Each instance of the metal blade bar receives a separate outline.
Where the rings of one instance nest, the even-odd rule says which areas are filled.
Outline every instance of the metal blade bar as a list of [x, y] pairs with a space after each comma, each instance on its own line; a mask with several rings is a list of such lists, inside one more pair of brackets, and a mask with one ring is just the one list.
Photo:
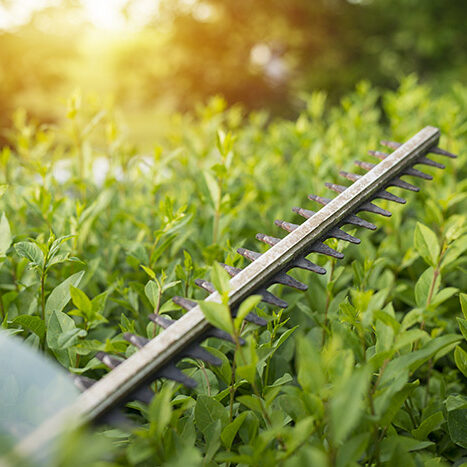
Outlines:
[[[439, 129], [432, 127], [425, 127], [342, 193], [335, 198], [297, 228], [231, 279], [230, 283], [231, 287], [229, 298], [231, 306], [236, 306], [267, 283], [277, 274], [287, 269], [291, 262], [307, 254], [312, 244], [322, 238], [332, 229], [339, 226], [346, 217], [358, 211], [361, 205], [371, 200], [375, 193], [385, 188], [392, 179], [411, 167], [416, 160], [437, 144], [440, 134]], [[42, 425], [18, 446], [22, 454], [39, 449], [42, 444], [55, 437], [62, 431], [64, 420], [77, 425], [101, 416], [142, 384], [150, 379], [163, 365], [168, 363], [188, 345], [209, 330], [210, 324], [206, 321], [199, 305], [197, 305], [167, 329], [80, 395], [75, 403]], [[216, 291], [205, 300], [209, 301], [220, 302], [220, 296]]]

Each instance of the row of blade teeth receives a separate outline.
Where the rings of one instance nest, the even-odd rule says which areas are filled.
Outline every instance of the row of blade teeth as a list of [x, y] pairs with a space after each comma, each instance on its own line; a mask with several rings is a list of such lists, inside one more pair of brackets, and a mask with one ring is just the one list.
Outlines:
[[[266, 290], [271, 284], [280, 284], [304, 291], [309, 287], [305, 284], [288, 275], [287, 271], [294, 268], [300, 268], [320, 274], [325, 274], [327, 270], [304, 257], [310, 253], [323, 254], [340, 260], [345, 256], [322, 242], [330, 237], [356, 244], [361, 240], [335, 226], [321, 240], [313, 243], [305, 256], [294, 258], [284, 271], [278, 274], [262, 287], [254, 292], [262, 296], [262, 302], [285, 309], [289, 304]], [[171, 361], [153, 375], [151, 381], [163, 378], [178, 382], [189, 388], [196, 387], [196, 382], [176, 367], [175, 363], [182, 358], [189, 358], [203, 361], [209, 365], [218, 366], [223, 362], [199, 345], [207, 337], [213, 337], [227, 341], [234, 342], [231, 335], [212, 326], [198, 341], [190, 344]], [[376, 225], [357, 216], [358, 212], [364, 211], [389, 217], [392, 213], [377, 206], [368, 200], [359, 206], [358, 211], [347, 215], [339, 225], [342, 226], [347, 224], [376, 231]], [[154, 393], [150, 387], [150, 382], [132, 393], [126, 400], [138, 400], [149, 403]], [[396, 176], [388, 183], [387, 187], [396, 187], [415, 192], [419, 191], [418, 187]], [[96, 357], [109, 368], [113, 369], [123, 361], [104, 352], [97, 352]], [[140, 349], [148, 343], [149, 339], [130, 333], [126, 333], [122, 336], [131, 344]], [[383, 189], [375, 194], [374, 198], [405, 204], [406, 200]], [[175, 304], [188, 311], [197, 306], [197, 302], [175, 295], [172, 299]], [[96, 381], [84, 376], [73, 376], [75, 383], [82, 392], [89, 388]], [[157, 325], [164, 329], [176, 322], [161, 315], [152, 314], [148, 317]], [[403, 170], [400, 174], [431, 180], [432, 176], [411, 167]], [[252, 262], [258, 259], [263, 254], [240, 247], [237, 252], [242, 256]], [[275, 245], [283, 239], [259, 233], [255, 236], [258, 240], [271, 246]], [[413, 163], [443, 169], [444, 165], [422, 156]], [[254, 313], [249, 313], [244, 320], [259, 326], [265, 326], [268, 322]], [[277, 219], [275, 225], [288, 232], [293, 232], [300, 225]], [[307, 220], [317, 212], [299, 207], [292, 207], [292, 211]], [[195, 279], [196, 285], [210, 293], [216, 292], [213, 284], [203, 279]], [[353, 183], [357, 181], [363, 176], [341, 170], [340, 175]], [[242, 269], [221, 263], [221, 265], [232, 278], [243, 270]], [[332, 183], [325, 183], [326, 187], [337, 193], [343, 192], [349, 187]], [[311, 194], [307, 198], [323, 205], [330, 203], [331, 199]], [[458, 156], [434, 146], [429, 152], [452, 158]], [[122, 415], [114, 408], [104, 420], [120, 421]], [[377, 165], [356, 160], [354, 164], [367, 171], [371, 170]], [[390, 155], [381, 151], [368, 151], [370, 155], [382, 160]], [[381, 140], [381, 144], [392, 149], [400, 148], [401, 143]], [[237, 309], [233, 308], [232, 315], [236, 317]], [[240, 338], [240, 344], [244, 345], [244, 340]]]

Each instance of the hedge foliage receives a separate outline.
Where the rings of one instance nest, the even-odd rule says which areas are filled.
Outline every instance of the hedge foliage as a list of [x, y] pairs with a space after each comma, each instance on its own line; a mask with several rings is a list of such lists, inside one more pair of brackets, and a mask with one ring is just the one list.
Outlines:
[[301, 222], [291, 207], [318, 208], [306, 199], [309, 193], [328, 196], [323, 181], [338, 182], [338, 169], [353, 171], [353, 159], [371, 160], [366, 151], [379, 148], [379, 139], [406, 140], [428, 123], [442, 131], [440, 146], [460, 155], [457, 160], [444, 159], [446, 170], [425, 169], [435, 177], [433, 182], [414, 182], [422, 187], [419, 193], [395, 191], [408, 199], [405, 207], [377, 201], [393, 212], [392, 218], [368, 218], [380, 226], [376, 232], [348, 230], [363, 239], [360, 246], [327, 241], [346, 254], [342, 262], [316, 255], [312, 260], [328, 269], [325, 277], [295, 270], [292, 275], [310, 285], [307, 293], [273, 289], [291, 305], [283, 310], [250, 303], [268, 322], [266, 329], [245, 324], [240, 331], [247, 344], [241, 350], [230, 343], [209, 339], [204, 345], [224, 363], [218, 369], [186, 358], [179, 366], [199, 383], [194, 392], [166, 380], [154, 384], [155, 396], [151, 405], [131, 402], [128, 414], [137, 427], [133, 431], [109, 427], [68, 437], [56, 465], [279, 465], [290, 466], [415, 465], [460, 465], [467, 457], [467, 342], [466, 250], [467, 246], [466, 210], [467, 88], [458, 85], [440, 98], [408, 76], [397, 91], [381, 93], [363, 82], [332, 109], [321, 92], [305, 96], [306, 108], [295, 121], [271, 119], [262, 111], [245, 115], [240, 107], [227, 108], [222, 98], [215, 98], [191, 116], [172, 116], [169, 133], [155, 144], [152, 154], [141, 154], [124, 136], [124, 129], [112, 111], [74, 95], [68, 103], [68, 121], [60, 127], [36, 126], [18, 111], [8, 147], [1, 152], [2, 187], [0, 234], [1, 325], [72, 372], [97, 379], [107, 371], [95, 355], [98, 350], [128, 356], [136, 350], [121, 337], [127, 330], [150, 338], [161, 332], [147, 317], [155, 311], [176, 318], [184, 314], [170, 299], [175, 294], [202, 300], [205, 294], [193, 286], [195, 277], [223, 279], [217, 268], [211, 269], [217, 260], [239, 267], [247, 265], [235, 251], [239, 246], [264, 251], [254, 238], [257, 231], [280, 236], [273, 219]]

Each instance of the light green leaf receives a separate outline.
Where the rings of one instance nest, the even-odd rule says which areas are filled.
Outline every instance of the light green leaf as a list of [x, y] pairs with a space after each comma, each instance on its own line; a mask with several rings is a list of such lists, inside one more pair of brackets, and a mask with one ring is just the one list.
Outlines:
[[145, 294], [148, 299], [155, 310], [157, 308], [159, 303], [160, 297], [159, 298], [160, 290], [160, 289], [158, 285], [154, 280], [150, 280], [146, 285], [144, 291], [145, 289]]
[[211, 279], [214, 286], [219, 293], [222, 294], [229, 292], [230, 288], [230, 277], [223, 267], [218, 263], [216, 262], [213, 267], [211, 274]]
[[457, 319], [459, 327], [460, 330], [465, 339], [467, 340], [467, 320], [459, 317]]
[[466, 320], [467, 318], [467, 294], [464, 293], [460, 293], [459, 297], [460, 299], [461, 309]]
[[215, 302], [207, 301], [201, 301], [200, 304], [201, 309], [205, 317], [209, 323], [216, 327], [229, 333], [233, 332], [232, 326], [232, 322], [229, 307], [226, 305]]
[[42, 251], [36, 243], [30, 242], [19, 242], [15, 244], [15, 249], [18, 255], [26, 258], [35, 266], [42, 268], [44, 267], [44, 255]]
[[242, 302], [239, 308], [236, 316], [234, 320], [234, 325], [236, 330], [239, 331], [241, 327], [242, 323], [244, 319], [248, 314], [252, 310], [259, 304], [262, 298], [260, 295], [252, 295]]
[[46, 321], [47, 323], [50, 318], [50, 316], [53, 311], [62, 311], [65, 307], [69, 301], [71, 297], [70, 290], [70, 286], [77, 287], [79, 284], [84, 274], [84, 270], [74, 274], [66, 279], [56, 287], [53, 290], [50, 294], [47, 300], [45, 309]]
[[456, 346], [454, 353], [454, 356], [455, 362], [458, 368], [463, 374], [466, 378], [467, 376], [467, 352], [465, 352], [460, 346]]
[[439, 283], [439, 275], [435, 283], [433, 286], [434, 274], [434, 269], [431, 267], [424, 271], [417, 281], [415, 285], [415, 300], [418, 307], [425, 307], [431, 292], [432, 295], [438, 291], [437, 290]]
[[439, 292], [433, 295], [431, 302], [431, 305], [435, 307], [438, 306], [447, 300], [458, 292], [457, 288], [450, 287], [446, 287]]
[[141, 268], [152, 278], [150, 279], [155, 279], [156, 277], [156, 275], [153, 270], [143, 265], [141, 265]]
[[91, 302], [85, 293], [81, 290], [77, 288], [70, 284], [70, 295], [74, 305], [80, 310], [83, 311], [88, 316], [92, 311], [92, 306]]
[[172, 414], [172, 408], [171, 403], [172, 393], [169, 386], [163, 386], [161, 390], [154, 396], [149, 406], [150, 431], [151, 435], [158, 439], [162, 437], [164, 431], [170, 422]]
[[362, 368], [354, 371], [347, 384], [341, 387], [330, 403], [330, 409], [333, 435], [333, 439], [336, 444], [344, 442], [360, 419], [364, 412], [364, 406], [365, 402], [364, 398], [370, 381], [370, 374], [366, 369]]
[[435, 267], [437, 263], [440, 252], [439, 240], [435, 233], [431, 229], [424, 225], [417, 221], [417, 223], [414, 234], [414, 243], [415, 247], [422, 258], [431, 266]]
[[213, 206], [217, 211], [220, 206], [221, 195], [221, 191], [218, 183], [211, 173], [205, 170], [204, 175], [205, 180]]
[[0, 257], [4, 257], [12, 242], [12, 237], [10, 228], [9, 223], [4, 213], [3, 213], [1, 217], [0, 224]]

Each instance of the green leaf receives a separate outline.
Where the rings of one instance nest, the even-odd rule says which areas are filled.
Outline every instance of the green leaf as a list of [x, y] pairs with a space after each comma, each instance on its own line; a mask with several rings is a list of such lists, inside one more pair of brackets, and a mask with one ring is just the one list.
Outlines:
[[259, 295], [252, 295], [242, 302], [239, 308], [236, 316], [234, 320], [234, 326], [238, 333], [239, 329], [240, 330], [242, 323], [244, 319], [248, 314], [252, 310], [261, 302], [262, 297]]
[[91, 302], [85, 293], [81, 290], [77, 288], [70, 284], [70, 295], [74, 305], [80, 310], [83, 311], [88, 316], [92, 311], [92, 306]]
[[153, 270], [143, 265], [141, 265], [141, 268], [152, 278], [150, 279], [155, 279], [156, 277], [156, 275]]
[[238, 397], [235, 399], [251, 410], [255, 411], [260, 414], [262, 413], [262, 407], [260, 399], [255, 395], [243, 395]]
[[221, 431], [221, 439], [226, 449], [230, 449], [233, 441], [237, 433], [244, 421], [249, 412], [245, 411], [239, 415]]
[[71, 286], [77, 287], [79, 284], [84, 274], [84, 270], [79, 272], [74, 274], [66, 279], [56, 287], [53, 290], [50, 294], [47, 300], [45, 309], [46, 321], [47, 323], [50, 318], [50, 316], [53, 311], [62, 311], [65, 307], [71, 298], [70, 287]]
[[[432, 294], [436, 293], [439, 283], [439, 275], [434, 285], [433, 285], [434, 275], [434, 269], [431, 267], [424, 271], [417, 281], [415, 285], [415, 300], [418, 307], [425, 307], [431, 292]], [[433, 286], [433, 291], [432, 290], [432, 284]]]
[[77, 329], [74, 320], [66, 314], [58, 310], [54, 310], [51, 315], [48, 323], [47, 330], [47, 343], [50, 349], [61, 349], [61, 346], [59, 342], [60, 336], [70, 331]]
[[461, 338], [461, 336], [454, 334], [449, 334], [438, 337], [431, 340], [419, 350], [400, 356], [389, 362], [381, 378], [380, 384], [382, 385], [388, 383], [393, 379], [406, 370], [414, 371], [429, 359], [435, 357], [437, 353], [446, 347], [451, 346], [458, 342]]
[[44, 255], [42, 251], [36, 243], [30, 242], [19, 242], [15, 244], [15, 250], [19, 256], [27, 258], [33, 265], [43, 269], [44, 265]]
[[84, 329], [77, 328], [73, 328], [59, 335], [57, 341], [57, 349], [66, 349], [78, 343], [80, 338], [86, 337], [87, 333]]
[[221, 195], [221, 191], [218, 183], [216, 179], [212, 176], [210, 172], [204, 170], [204, 176], [205, 180], [209, 193], [214, 209], [218, 210], [220, 206]]
[[230, 288], [230, 277], [223, 267], [219, 263], [215, 262], [211, 274], [211, 279], [213, 284], [216, 289], [221, 295], [229, 292]]
[[158, 284], [153, 280], [150, 280], [146, 285], [144, 291], [145, 289], [145, 294], [148, 299], [155, 310], [158, 306], [160, 298], [159, 293], [160, 295], [160, 288]]
[[232, 322], [229, 307], [226, 305], [215, 302], [205, 301], [199, 302], [199, 304], [204, 315], [208, 322], [214, 326], [229, 333], [232, 333]]
[[467, 340], [467, 320], [459, 317], [458, 316], [457, 320], [459, 327], [460, 330], [465, 340]]
[[154, 396], [149, 406], [150, 433], [156, 440], [161, 439], [164, 431], [170, 422], [172, 414], [172, 408], [171, 403], [172, 393], [169, 386], [163, 386], [161, 390]]
[[4, 257], [12, 242], [12, 237], [10, 228], [9, 223], [4, 213], [3, 212], [0, 222], [0, 257]]
[[462, 372], [465, 377], [467, 377], [467, 352], [466, 352], [459, 346], [458, 345], [455, 349], [454, 354], [454, 358], [456, 365], [461, 372]]
[[417, 221], [417, 223], [414, 234], [414, 243], [415, 247], [422, 258], [431, 266], [435, 267], [437, 263], [440, 252], [439, 240], [435, 233], [431, 229], [424, 225]]
[[438, 411], [427, 418], [421, 423], [417, 429], [412, 430], [411, 434], [417, 439], [421, 441], [428, 438], [429, 434], [440, 427], [444, 421], [444, 417], [442, 411]]
[[198, 396], [198, 397], [194, 411], [195, 422], [199, 430], [203, 433], [210, 424], [220, 419], [223, 426], [228, 422], [228, 416], [225, 407], [219, 402], [213, 398], [203, 395]]
[[467, 294], [464, 293], [460, 293], [459, 297], [460, 299], [461, 309], [466, 320], [467, 318]]
[[449, 436], [453, 442], [464, 448], [467, 448], [467, 397], [462, 395], [451, 395], [446, 399], [445, 403], [447, 411], [447, 419]]
[[42, 319], [37, 316], [24, 315], [20, 315], [13, 319], [13, 324], [18, 324], [23, 327], [23, 328], [32, 332], [38, 336], [41, 341], [44, 338], [46, 329], [45, 323]]
[[336, 444], [340, 444], [345, 441], [347, 437], [363, 415], [365, 402], [364, 398], [370, 381], [370, 374], [366, 369], [362, 368], [354, 371], [347, 384], [341, 387], [339, 391], [334, 396], [330, 403], [330, 409], [333, 435], [333, 439]]

